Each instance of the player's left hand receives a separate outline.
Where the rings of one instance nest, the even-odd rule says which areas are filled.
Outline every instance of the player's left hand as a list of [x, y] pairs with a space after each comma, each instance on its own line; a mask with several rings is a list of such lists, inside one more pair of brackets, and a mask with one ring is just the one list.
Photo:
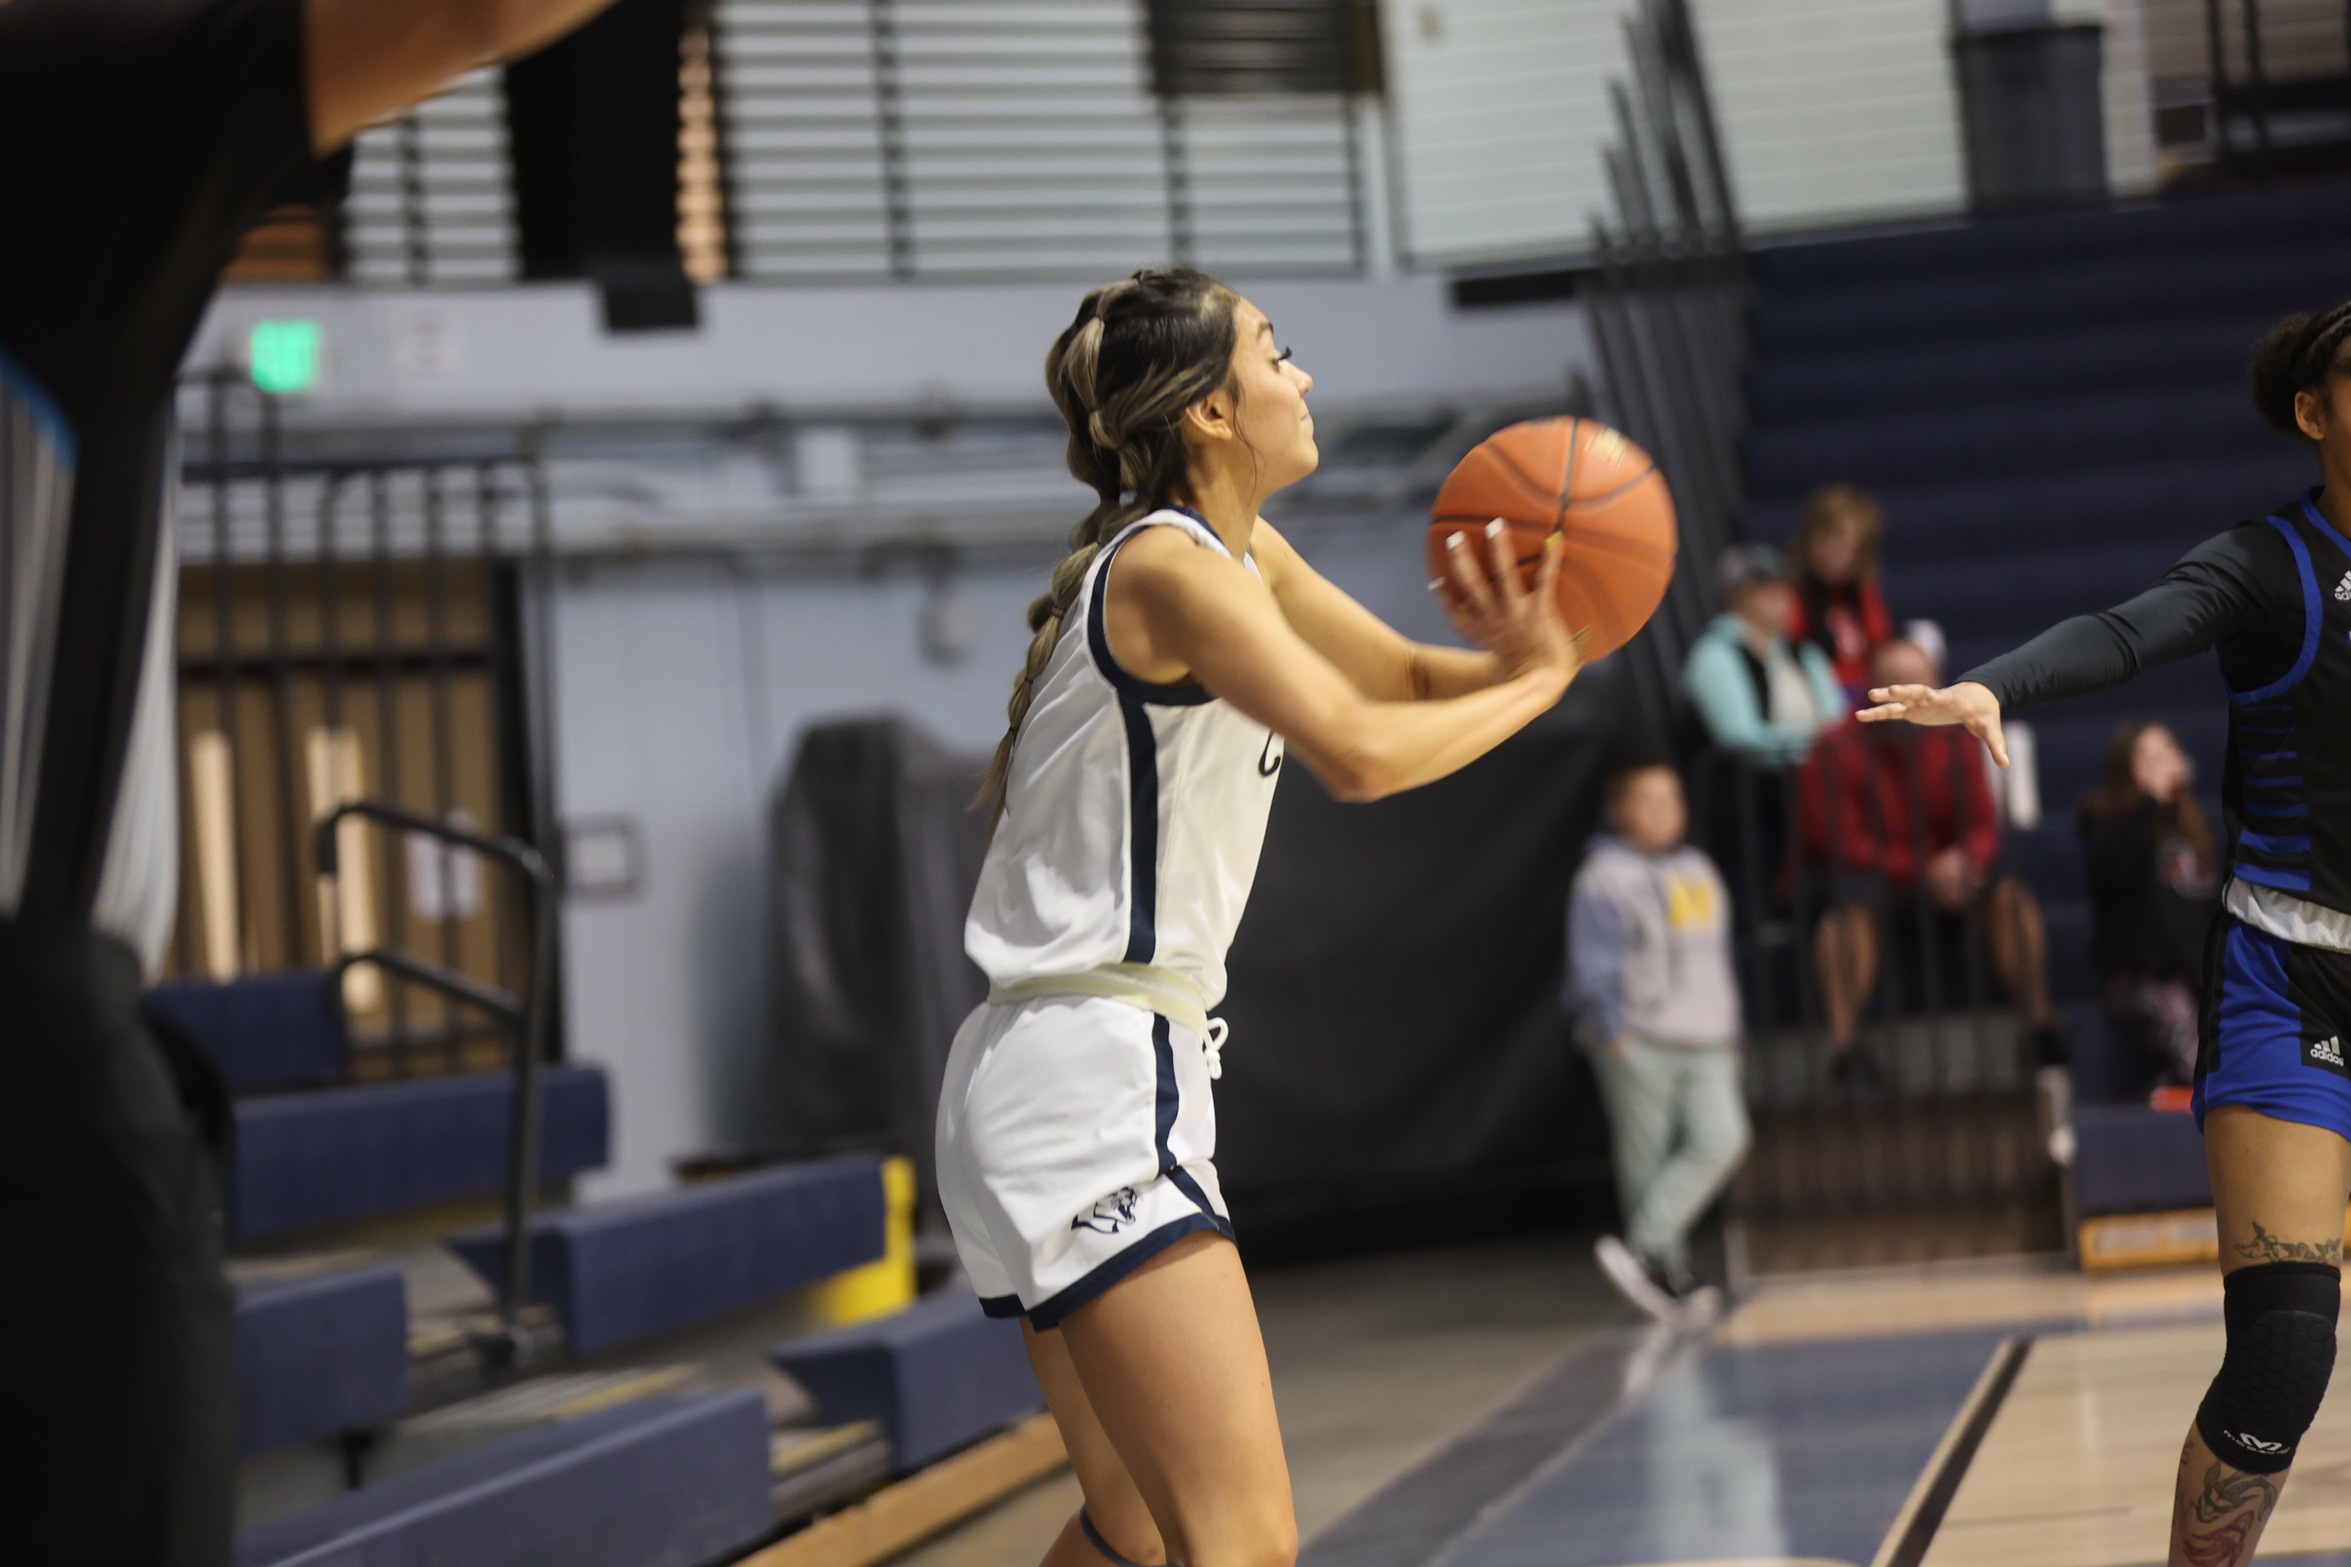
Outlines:
[[1977, 682], [1967, 681], [1941, 689], [1911, 684], [1874, 688], [1868, 693], [1874, 705], [1855, 714], [1863, 724], [1903, 720], [1924, 726], [1962, 725], [1986, 745], [1998, 765], [2005, 769], [2010, 765], [1999, 701], [1988, 688]]
[[1562, 690], [1580, 667], [1581, 635], [1570, 631], [1561, 615], [1555, 588], [1563, 552], [1557, 534], [1548, 538], [1532, 585], [1523, 584], [1503, 520], [1496, 518], [1484, 532], [1489, 562], [1478, 561], [1476, 548], [1464, 534], [1454, 533], [1447, 541], [1457, 628], [1494, 655], [1504, 680], [1538, 669], [1555, 675]]

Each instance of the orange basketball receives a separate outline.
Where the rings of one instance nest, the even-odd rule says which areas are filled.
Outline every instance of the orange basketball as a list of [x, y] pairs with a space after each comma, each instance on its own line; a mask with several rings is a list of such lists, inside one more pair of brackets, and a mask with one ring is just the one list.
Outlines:
[[1581, 650], [1586, 662], [1619, 648], [1639, 630], [1660, 603], [1674, 568], [1678, 537], [1674, 505], [1663, 476], [1649, 455], [1618, 432], [1589, 418], [1557, 418], [1513, 424], [1481, 442], [1453, 469], [1436, 496], [1426, 546], [1430, 575], [1453, 596], [1447, 539], [1464, 532], [1480, 566], [1490, 568], [1491, 552], [1483, 532], [1496, 517], [1505, 522], [1523, 581], [1533, 583], [1546, 537], [1559, 534], [1564, 552], [1556, 592], [1568, 627], [1588, 633]]

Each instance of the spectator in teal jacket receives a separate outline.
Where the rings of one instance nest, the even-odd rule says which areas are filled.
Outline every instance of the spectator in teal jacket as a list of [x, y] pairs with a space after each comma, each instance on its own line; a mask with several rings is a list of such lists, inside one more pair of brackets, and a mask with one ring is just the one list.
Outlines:
[[1827, 657], [1811, 642], [1793, 647], [1784, 634], [1795, 592], [1783, 556], [1770, 546], [1752, 545], [1727, 550], [1718, 569], [1724, 609], [1694, 643], [1682, 673], [1682, 684], [1716, 747], [1744, 761], [1773, 769], [1791, 767], [1806, 757], [1816, 736], [1846, 717], [1846, 703]]

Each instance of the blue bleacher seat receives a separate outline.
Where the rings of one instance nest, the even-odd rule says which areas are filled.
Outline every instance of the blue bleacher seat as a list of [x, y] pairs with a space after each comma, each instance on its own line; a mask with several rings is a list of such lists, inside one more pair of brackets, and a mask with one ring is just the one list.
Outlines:
[[399, 1269], [389, 1264], [250, 1285], [240, 1288], [235, 1321], [239, 1451], [250, 1454], [392, 1420], [406, 1408], [408, 1397], [408, 1328], [404, 1280]]
[[211, 1062], [233, 1094], [341, 1080], [346, 1070], [347, 1055], [344, 1028], [321, 971], [302, 969], [219, 982], [207, 980], [173, 980], [152, 987], [145, 997], [148, 1009], [180, 1027]]
[[2066, 1007], [2062, 1021], [2074, 1105], [2079, 1106], [2121, 1106], [2145, 1108], [2162, 1075], [2160, 1062], [2117, 1028], [2099, 1004]]
[[2280, 297], [2301, 299], [2309, 309], [2341, 293], [2340, 238], [2324, 243], [2239, 252], [2220, 267], [2185, 266], [2177, 253], [2100, 258], [2059, 268], [2033, 264], [1960, 276], [1886, 276], [1833, 289], [1764, 291], [1758, 301], [1755, 324], [1757, 343], [1767, 355], [1873, 343], [1889, 348], [1960, 340], [1992, 329], [2076, 329], [2090, 324], [2257, 309]]
[[1989, 475], [2048, 474], [2096, 463], [2114, 464], [2144, 459], [2257, 459], [2274, 448], [2277, 438], [2260, 420], [2237, 384], [2116, 388], [2099, 395], [1949, 404], [1937, 408], [1837, 413], [1794, 421], [1780, 416], [1757, 426], [1749, 445], [1751, 480], [1760, 495], [1805, 493], [1825, 471], [1868, 485], [1968, 482]]
[[2078, 898], [2044, 901], [2043, 912], [2047, 949], [2048, 980], [2053, 999], [2060, 1004], [2097, 1002], [2102, 986], [2091, 960], [2091, 919], [2088, 905]]
[[1043, 1400], [1028, 1361], [1017, 1322], [986, 1317], [970, 1288], [956, 1283], [899, 1312], [785, 1343], [770, 1358], [809, 1390], [827, 1423], [878, 1420], [888, 1435], [896, 1468], [907, 1472], [1010, 1425], [1043, 1406]]
[[[573, 1354], [589, 1354], [781, 1294], [881, 1257], [884, 1244], [884, 1204], [879, 1157], [856, 1155], [769, 1170], [533, 1218], [532, 1295], [557, 1311]], [[499, 1280], [506, 1251], [502, 1231], [489, 1227], [452, 1238], [449, 1244], [485, 1279]]]
[[[2288, 500], [2308, 486], [2308, 459], [2281, 441], [2264, 450], [2225, 459], [2164, 457], [2121, 463], [2087, 460], [2078, 469], [2017, 475], [1998, 471], [1874, 485], [1889, 517], [1888, 565], [1897, 569], [1949, 561], [1970, 562], [2004, 552], [2100, 544], [2163, 545], [2175, 556], [2222, 527]], [[1805, 495], [1822, 477], [1809, 475], [1786, 494], [1758, 496], [1746, 511], [1746, 525], [1755, 538], [1783, 543], [1795, 533]]]
[[2083, 1216], [2200, 1207], [2212, 1203], [2201, 1135], [2191, 1115], [2184, 1112], [2158, 1111], [2143, 1105], [2080, 1105], [2071, 1114], [2076, 1143], [2073, 1173], [2077, 1206]]
[[[232, 1234], [245, 1239], [499, 1193], [505, 1184], [514, 1083], [506, 1073], [485, 1073], [246, 1098], [237, 1102], [230, 1206]], [[591, 1067], [550, 1067], [544, 1074], [540, 1175], [545, 1184], [560, 1184], [607, 1161], [609, 1145], [609, 1106], [605, 1074]]]
[[1771, 290], [1834, 289], [1886, 276], [1968, 275], [2021, 262], [2056, 263], [2160, 250], [2187, 261], [2250, 247], [2318, 244], [2351, 238], [2351, 209], [2338, 188], [2316, 187], [2197, 199], [2121, 211], [2102, 208], [1993, 223], [1956, 224], [1891, 236], [1870, 236], [1765, 249], [1754, 258], [1759, 277]]
[[769, 1425], [764, 1400], [755, 1389], [727, 1393], [647, 1399], [511, 1435], [243, 1531], [236, 1548], [237, 1567], [612, 1567], [698, 1567], [734, 1556], [771, 1532]]

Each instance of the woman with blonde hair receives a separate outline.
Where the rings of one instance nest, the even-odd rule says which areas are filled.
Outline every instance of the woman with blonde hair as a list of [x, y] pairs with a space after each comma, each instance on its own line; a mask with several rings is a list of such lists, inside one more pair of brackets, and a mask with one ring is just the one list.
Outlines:
[[1791, 644], [1816, 646], [1827, 657], [1848, 701], [1858, 706], [1870, 682], [1870, 663], [1877, 649], [1895, 637], [1896, 629], [1877, 580], [1884, 524], [1881, 506], [1869, 491], [1847, 482], [1821, 485], [1807, 499], [1791, 550], [1796, 596], [1787, 634]]
[[991, 1314], [1021, 1317], [1032, 1362], [1073, 1460], [1085, 1501], [1044, 1557], [1049, 1567], [1178, 1562], [1187, 1567], [1281, 1567], [1296, 1554], [1291, 1495], [1261, 1337], [1216, 1176], [1210, 1082], [1218, 1076], [1225, 956], [1252, 882], [1277, 775], [1292, 755], [1340, 799], [1367, 800], [1436, 780], [1482, 755], [1558, 701], [1577, 665], [1552, 592], [1556, 549], [1525, 589], [1494, 529], [1491, 566], [1458, 549], [1451, 584], [1457, 624], [1484, 652], [1409, 643], [1319, 576], [1258, 512], [1267, 498], [1317, 466], [1308, 377], [1278, 344], [1264, 313], [1203, 273], [1150, 270], [1088, 295], [1046, 359], [1047, 384], [1069, 427], [1069, 467], [1098, 497], [1029, 617], [1034, 636], [983, 797], [999, 812], [967, 926], [966, 948], [991, 981], [990, 997], [959, 1029], [945, 1073], [937, 1130], [940, 1191], [964, 1268]]

